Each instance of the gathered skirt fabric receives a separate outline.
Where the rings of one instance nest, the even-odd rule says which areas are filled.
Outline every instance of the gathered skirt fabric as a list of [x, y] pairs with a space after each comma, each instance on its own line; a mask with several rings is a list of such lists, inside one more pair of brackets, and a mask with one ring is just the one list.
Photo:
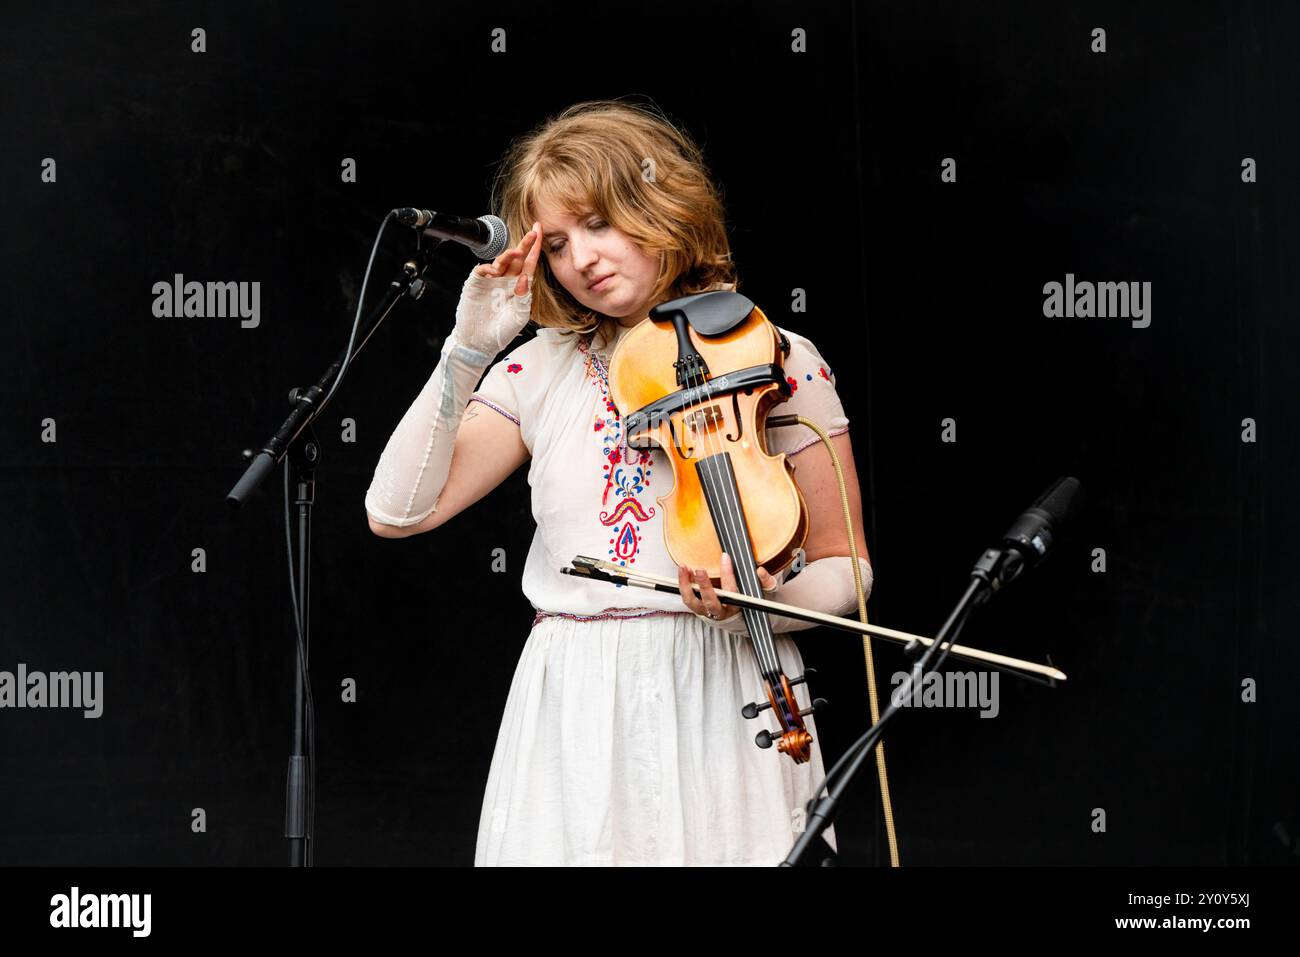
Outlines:
[[[545, 616], [536, 623], [525, 642], [508, 695], [485, 790], [475, 853], [475, 866], [774, 866], [784, 859], [802, 831], [806, 804], [825, 775], [813, 716], [804, 719], [814, 741], [810, 762], [798, 764], [775, 748], [760, 749], [753, 740], [759, 730], [778, 728], [769, 708], [750, 720], [740, 714], [746, 702], [767, 700], [749, 638], [714, 628], [689, 613], [660, 613], [638, 616], [591, 617]], [[792, 638], [780, 634], [774, 640], [785, 672], [792, 678], [803, 673], [803, 661]], [[809, 705], [806, 686], [794, 688], [800, 709]], [[826, 841], [835, 847], [833, 828], [826, 830]]]

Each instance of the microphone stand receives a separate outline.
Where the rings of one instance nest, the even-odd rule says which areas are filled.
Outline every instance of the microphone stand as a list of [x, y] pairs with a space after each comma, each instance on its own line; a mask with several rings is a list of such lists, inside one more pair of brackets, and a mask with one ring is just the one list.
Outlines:
[[[822, 836], [838, 815], [842, 798], [864, 773], [867, 760], [882, 734], [884, 725], [901, 708], [897, 702], [906, 700], [940, 646], [946, 646], [931, 670], [938, 671], [973, 609], [986, 603], [994, 592], [1017, 577], [1025, 566], [1021, 554], [1013, 548], [990, 548], [983, 553], [972, 570], [972, 579], [966, 591], [937, 634], [934, 641], [916, 663], [906, 681], [895, 692], [889, 706], [872, 727], [829, 772], [825, 783], [826, 797], [820, 797], [821, 787], [808, 802], [805, 829], [780, 867], [836, 866], [838, 856]], [[836, 788], [831, 787], [830, 780], [847, 760], [849, 764], [843, 773], [843, 784]], [[918, 643], [914, 642], [907, 647], [913, 654]]]
[[[289, 842], [289, 866], [312, 866], [315, 798], [314, 775], [314, 714], [308, 714], [311, 698], [308, 665], [310, 641], [309, 608], [312, 510], [315, 503], [316, 469], [320, 462], [320, 447], [311, 425], [321, 414], [337, 378], [404, 296], [419, 300], [427, 286], [422, 277], [440, 240], [425, 234], [426, 244], [418, 242], [414, 255], [402, 264], [381, 301], [355, 330], [355, 349], [350, 341], [314, 386], [292, 389], [287, 397], [292, 411], [257, 453], [245, 448], [243, 458], [251, 462], [225, 499], [232, 508], [238, 508], [269, 475], [279, 461], [286, 459], [286, 522], [288, 518], [288, 487], [293, 484], [297, 509], [297, 567], [293, 568], [291, 551], [290, 584], [295, 620], [296, 660], [293, 699], [291, 750], [286, 778], [285, 837]], [[309, 749], [304, 753], [304, 730]]]

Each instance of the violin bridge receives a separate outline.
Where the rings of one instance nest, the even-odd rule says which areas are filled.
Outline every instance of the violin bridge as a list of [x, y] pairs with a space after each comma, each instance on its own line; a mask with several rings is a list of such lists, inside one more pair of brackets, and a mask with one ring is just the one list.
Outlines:
[[717, 404], [712, 404], [708, 406], [699, 408], [683, 417], [683, 425], [695, 436], [711, 434], [721, 427], [725, 420], [721, 410]]

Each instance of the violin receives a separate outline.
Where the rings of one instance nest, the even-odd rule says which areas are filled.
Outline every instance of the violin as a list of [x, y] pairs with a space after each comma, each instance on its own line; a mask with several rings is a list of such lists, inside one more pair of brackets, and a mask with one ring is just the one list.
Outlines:
[[[610, 398], [622, 414], [628, 447], [642, 449], [658, 446], [665, 454], [675, 479], [671, 492], [659, 497], [667, 550], [677, 564], [702, 569], [720, 587], [722, 553], [731, 557], [739, 592], [762, 599], [758, 566], [775, 575], [792, 563], [809, 531], [809, 512], [785, 454], [769, 454], [766, 435], [768, 412], [792, 394], [781, 363], [790, 350], [788, 341], [751, 300], [733, 291], [716, 291], [689, 295], [660, 304], [622, 339], [611, 358], [608, 371]], [[825, 701], [801, 711], [792, 689], [808, 677], [785, 675], [764, 610], [741, 606], [768, 701], [747, 703], [741, 714], [751, 720], [770, 707], [779, 724], [777, 748], [798, 763], [809, 761], [813, 739], [802, 719]], [[754, 739], [760, 747], [770, 748], [775, 735], [763, 729]]]

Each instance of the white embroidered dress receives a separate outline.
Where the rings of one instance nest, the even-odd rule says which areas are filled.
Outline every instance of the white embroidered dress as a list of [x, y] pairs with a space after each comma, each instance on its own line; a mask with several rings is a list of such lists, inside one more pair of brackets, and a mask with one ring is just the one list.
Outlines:
[[[802, 829], [804, 806], [825, 771], [816, 742], [810, 762], [798, 765], [775, 749], [757, 748], [753, 738], [761, 728], [778, 728], [769, 708], [750, 721], [739, 713], [746, 702], [766, 700], [750, 640], [710, 626], [686, 609], [679, 596], [560, 574], [576, 555], [594, 556], [677, 580], [676, 566], [665, 548], [658, 497], [671, 489], [672, 475], [662, 451], [629, 450], [607, 387], [608, 358], [627, 331], [621, 327], [608, 344], [561, 330], [545, 328], [492, 365], [472, 399], [518, 423], [531, 457], [528, 475], [536, 529], [523, 573], [522, 588], [538, 613], [523, 647], [508, 695], [487, 781], [477, 839], [475, 865], [775, 865], [783, 859]], [[792, 351], [782, 364], [795, 393], [772, 414], [803, 414], [834, 435], [849, 427], [828, 367], [810, 340], [784, 329]], [[821, 440], [804, 426], [770, 430], [769, 451], [795, 453]], [[803, 673], [802, 657], [790, 636], [777, 636], [776, 645], [787, 675]], [[809, 705], [807, 688], [794, 689], [801, 708]], [[816, 740], [815, 720], [809, 715], [805, 724]]]

